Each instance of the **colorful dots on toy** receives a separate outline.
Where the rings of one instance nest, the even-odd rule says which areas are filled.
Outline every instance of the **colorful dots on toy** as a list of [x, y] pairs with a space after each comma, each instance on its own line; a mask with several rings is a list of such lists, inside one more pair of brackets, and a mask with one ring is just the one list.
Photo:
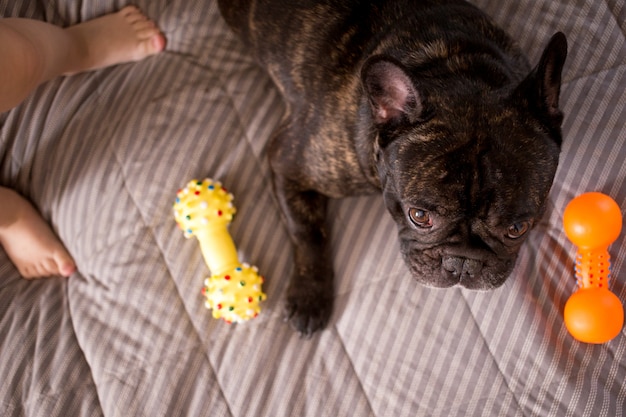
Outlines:
[[569, 298], [565, 306], [564, 315], [565, 325], [572, 336], [581, 342], [597, 344], [605, 343], [617, 336], [623, 327], [624, 317], [623, 307], [618, 297], [609, 290], [610, 276], [610, 258], [607, 247], [619, 236], [622, 226], [622, 214], [616, 202], [607, 195], [596, 192], [589, 192], [574, 198], [565, 209], [563, 221], [566, 235], [578, 248], [576, 256], [576, 274], [578, 290]]
[[198, 239], [203, 256], [213, 275], [205, 280], [202, 292], [206, 299], [205, 303], [206, 307], [213, 310], [213, 317], [223, 319], [229, 323], [246, 321], [257, 316], [260, 311], [259, 303], [267, 298], [261, 289], [263, 281], [256, 267], [240, 263], [234, 243], [228, 231], [228, 227], [236, 211], [232, 203], [233, 197], [220, 183], [207, 179], [203, 181], [191, 180], [186, 187], [178, 191], [174, 206], [174, 218], [188, 239], [193, 235]]
[[206, 298], [205, 304], [207, 308], [212, 309], [214, 318], [222, 318], [228, 322], [236, 322], [250, 319], [256, 317], [260, 312], [259, 302], [266, 299], [266, 295], [262, 293], [261, 288], [263, 281], [263, 277], [259, 276], [257, 268], [244, 263], [240, 269], [234, 272], [234, 279], [229, 275], [213, 275], [205, 280], [203, 292]]

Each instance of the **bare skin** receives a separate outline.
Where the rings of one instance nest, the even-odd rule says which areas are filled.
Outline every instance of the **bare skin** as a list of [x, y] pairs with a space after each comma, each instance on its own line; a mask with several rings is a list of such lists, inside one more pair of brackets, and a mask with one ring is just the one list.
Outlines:
[[[132, 5], [118, 11], [65, 29], [40, 21], [18, 18], [0, 18], [0, 75], [0, 112], [4, 112], [18, 105], [40, 84], [58, 76], [75, 74], [127, 62], [137, 61], [158, 53], [165, 48], [165, 38], [156, 25]], [[77, 267], [70, 254], [32, 204], [11, 189], [0, 186], [0, 243], [24, 278], [36, 278], [55, 275], [70, 276]]]
[[22, 276], [26, 278], [34, 278], [55, 275], [68, 276], [72, 274], [76, 268], [73, 259], [45, 221], [29, 202], [11, 189], [5, 188], [0, 188], [0, 228], [0, 243]]

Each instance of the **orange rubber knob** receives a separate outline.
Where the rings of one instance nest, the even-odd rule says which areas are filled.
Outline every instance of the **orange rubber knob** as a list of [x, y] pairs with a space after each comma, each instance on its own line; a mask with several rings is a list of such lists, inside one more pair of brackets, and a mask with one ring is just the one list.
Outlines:
[[572, 336], [576, 339], [582, 342], [596, 344], [602, 344], [612, 339], [618, 335], [623, 327], [624, 317], [623, 307], [618, 297], [608, 289], [594, 288], [588, 289], [580, 289], [570, 297], [565, 306], [564, 317], [566, 327]]
[[622, 225], [622, 217], [620, 209], [616, 202], [610, 197], [604, 194], [597, 192], [590, 192], [581, 195], [573, 199], [567, 206], [564, 213], [563, 221], [566, 235], [575, 245], [582, 249], [599, 248], [606, 248], [617, 239], [621, 231]]

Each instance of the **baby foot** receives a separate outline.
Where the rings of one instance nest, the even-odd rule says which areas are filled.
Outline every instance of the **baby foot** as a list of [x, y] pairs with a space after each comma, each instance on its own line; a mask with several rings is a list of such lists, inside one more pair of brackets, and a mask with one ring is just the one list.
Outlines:
[[77, 48], [77, 54], [76, 65], [66, 75], [72, 74], [84, 71], [97, 69], [126, 62], [138, 61], [163, 50], [166, 42], [164, 36], [154, 22], [150, 20], [135, 6], [127, 6], [119, 11], [69, 27], [65, 30], [74, 38]]
[[36, 278], [55, 275], [70, 276], [76, 269], [74, 261], [63, 245], [45, 221], [29, 202], [9, 189], [1, 188], [3, 203], [7, 203], [0, 213], [0, 243], [22, 276], [26, 278]]

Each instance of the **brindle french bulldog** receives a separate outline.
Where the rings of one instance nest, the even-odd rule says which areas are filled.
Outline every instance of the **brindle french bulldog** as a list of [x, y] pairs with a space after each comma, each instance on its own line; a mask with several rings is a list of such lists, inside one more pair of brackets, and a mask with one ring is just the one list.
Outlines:
[[501, 286], [513, 269], [519, 249], [533, 224], [540, 219], [557, 167], [561, 142], [562, 113], [559, 109], [561, 74], [567, 52], [566, 37], [556, 32], [533, 70], [516, 44], [479, 9], [461, 0], [220, 0], [219, 7], [228, 24], [238, 33], [273, 79], [289, 107], [281, 125], [272, 138], [268, 151], [275, 189], [294, 248], [295, 267], [287, 292], [286, 317], [297, 331], [306, 336], [327, 325], [333, 305], [333, 274], [326, 227], [327, 199], [381, 191], [386, 205], [398, 226], [401, 252], [415, 280], [433, 287], [459, 286], [484, 291]]

